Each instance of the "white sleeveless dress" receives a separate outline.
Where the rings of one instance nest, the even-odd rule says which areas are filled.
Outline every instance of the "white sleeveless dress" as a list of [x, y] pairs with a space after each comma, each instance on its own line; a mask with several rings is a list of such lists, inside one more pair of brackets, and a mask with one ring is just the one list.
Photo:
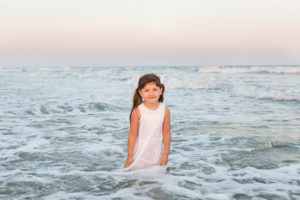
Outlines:
[[164, 151], [162, 143], [163, 136], [162, 135], [162, 128], [164, 120], [165, 104], [160, 102], [159, 106], [156, 110], [152, 110], [146, 107], [143, 103], [138, 106], [141, 114], [141, 117], [139, 121], [139, 126], [138, 135], [135, 143], [133, 155], [133, 163], [124, 170], [131, 170], [143, 168], [153, 165], [159, 165], [159, 162], [162, 156]]

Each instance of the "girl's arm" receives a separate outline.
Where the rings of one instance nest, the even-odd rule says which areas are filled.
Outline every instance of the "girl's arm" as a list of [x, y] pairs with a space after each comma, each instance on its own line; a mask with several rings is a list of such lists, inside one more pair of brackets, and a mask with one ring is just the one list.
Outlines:
[[133, 156], [134, 146], [136, 139], [138, 135], [138, 131], [139, 121], [138, 116], [137, 109], [134, 109], [131, 116], [130, 125], [130, 131], [128, 137], [128, 155], [127, 160], [124, 167], [126, 167], [130, 165], [131, 164], [130, 161], [132, 161]]
[[165, 117], [163, 125], [163, 136], [164, 150], [164, 154], [160, 162], [161, 165], [166, 165], [168, 161], [168, 157], [170, 150], [171, 137], [170, 124], [170, 110], [166, 107]]

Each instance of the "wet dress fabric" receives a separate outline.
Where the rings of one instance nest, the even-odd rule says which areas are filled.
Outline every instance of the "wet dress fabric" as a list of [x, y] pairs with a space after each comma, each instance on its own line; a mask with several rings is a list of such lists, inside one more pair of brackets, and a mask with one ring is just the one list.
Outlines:
[[138, 106], [141, 116], [139, 120], [139, 124], [138, 135], [134, 146], [133, 159], [133, 163], [124, 170], [131, 170], [144, 168], [149, 166], [158, 165], [161, 158], [163, 154], [163, 149], [162, 138], [163, 140], [162, 131], [162, 126], [163, 128], [165, 106], [161, 101], [159, 106], [156, 110], [152, 110], [146, 107], [143, 103]]

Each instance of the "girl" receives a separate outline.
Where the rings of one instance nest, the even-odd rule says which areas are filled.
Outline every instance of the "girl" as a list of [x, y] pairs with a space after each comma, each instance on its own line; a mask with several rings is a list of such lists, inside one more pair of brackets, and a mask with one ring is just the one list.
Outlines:
[[[170, 127], [170, 111], [163, 103], [163, 98], [164, 86], [157, 75], [153, 74], [144, 74], [139, 80], [133, 99], [133, 106], [130, 115], [130, 130], [128, 138], [128, 156], [124, 167], [127, 170], [143, 168], [152, 165], [160, 165], [165, 166], [168, 161], [168, 157], [170, 149], [171, 136]], [[162, 146], [162, 138], [164, 144]]]

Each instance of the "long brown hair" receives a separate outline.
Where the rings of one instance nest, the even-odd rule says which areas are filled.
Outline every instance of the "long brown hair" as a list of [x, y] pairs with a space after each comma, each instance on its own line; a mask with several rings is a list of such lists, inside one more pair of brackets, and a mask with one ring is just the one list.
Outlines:
[[130, 119], [131, 119], [131, 115], [134, 109], [140, 105], [143, 101], [142, 100], [141, 94], [140, 96], [139, 90], [143, 89], [145, 86], [147, 84], [151, 82], [155, 82], [158, 87], [161, 88], [162, 88], [162, 93], [160, 96], [158, 101], [161, 102], [163, 102], [164, 99], [163, 94], [165, 89], [164, 84], [161, 83], [160, 78], [156, 75], [152, 73], [148, 74], [146, 74], [140, 77], [139, 79], [138, 86], [135, 91], [134, 94], [133, 100], [133, 104], [129, 118]]

